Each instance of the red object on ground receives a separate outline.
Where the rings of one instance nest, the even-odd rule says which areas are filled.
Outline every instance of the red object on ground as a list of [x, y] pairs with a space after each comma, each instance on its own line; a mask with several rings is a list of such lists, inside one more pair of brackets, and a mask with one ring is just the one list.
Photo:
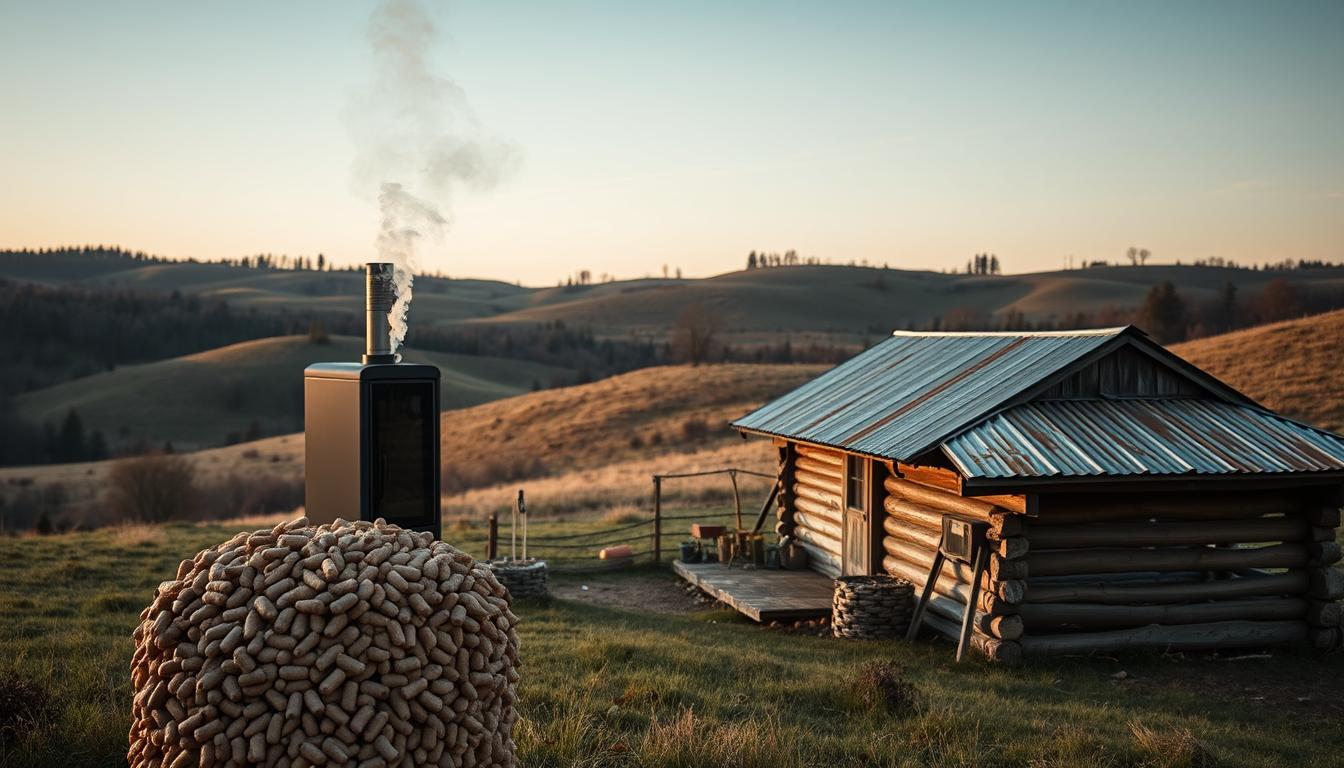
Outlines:
[[618, 559], [631, 557], [633, 553], [632, 548], [626, 543], [602, 549], [599, 554], [600, 559], [605, 560]]

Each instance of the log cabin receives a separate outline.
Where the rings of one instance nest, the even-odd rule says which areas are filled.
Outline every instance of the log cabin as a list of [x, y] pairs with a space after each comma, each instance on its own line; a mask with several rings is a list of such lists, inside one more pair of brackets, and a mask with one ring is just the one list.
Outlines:
[[777, 531], [809, 552], [809, 567], [829, 576], [892, 573], [923, 588], [933, 564], [946, 513], [985, 522], [989, 558], [973, 599], [969, 566], [946, 562], [935, 578], [923, 625], [956, 638], [968, 601], [975, 599], [971, 646], [993, 660], [1013, 661], [1025, 654], [1105, 652], [1126, 648], [1185, 650], [1311, 642], [1324, 650], [1339, 645], [1344, 574], [1332, 566], [1341, 559], [1336, 535], [1344, 486], [1344, 437], [1278, 415], [1163, 348], [1134, 327], [1059, 332], [985, 333], [901, 332], [731, 424], [744, 435], [769, 436], [778, 450]]

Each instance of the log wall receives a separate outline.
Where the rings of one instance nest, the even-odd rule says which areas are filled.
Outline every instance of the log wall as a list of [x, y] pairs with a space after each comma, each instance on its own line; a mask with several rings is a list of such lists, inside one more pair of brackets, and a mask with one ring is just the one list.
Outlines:
[[776, 443], [779, 467], [777, 478], [776, 512], [777, 520], [775, 527], [775, 531], [778, 537], [792, 536], [795, 525], [793, 517], [794, 510], [793, 503], [794, 498], [791, 490], [793, 466], [795, 452], [792, 444], [780, 441]]
[[[1027, 551], [1021, 536], [1021, 515], [997, 503], [960, 496], [951, 485], [926, 472], [910, 473], [926, 483], [899, 477], [886, 477], [882, 528], [883, 568], [887, 573], [907, 579], [922, 591], [939, 544], [943, 514], [953, 513], [988, 521], [997, 540], [976, 601], [971, 647], [993, 660], [1012, 662], [1022, 657], [1019, 641], [1025, 631], [1019, 608], [1026, 594], [1021, 559]], [[925, 624], [955, 640], [960, 634], [960, 622], [971, 596], [972, 566], [946, 562], [934, 585], [934, 593], [926, 612]], [[1018, 498], [997, 498], [1009, 507], [1026, 508], [1025, 500]]]
[[[975, 608], [973, 646], [992, 659], [1011, 661], [1025, 653], [1100, 652], [1135, 647], [1183, 649], [1233, 647], [1308, 640], [1321, 649], [1339, 645], [1344, 573], [1332, 566], [1342, 557], [1334, 535], [1339, 521], [1338, 498], [1324, 499], [1319, 491], [1276, 491], [1223, 494], [1175, 493], [1041, 496], [1029, 503], [1022, 497], [996, 497], [992, 500], [960, 496], [949, 482], [930, 483], [928, 476], [913, 473], [908, 477], [887, 477], [882, 530], [883, 569], [922, 588], [939, 542], [942, 515], [951, 512], [990, 523], [991, 555]], [[954, 638], [970, 594], [971, 567], [948, 563], [936, 581], [926, 624]]]
[[783, 475], [788, 489], [788, 502], [790, 509], [791, 535], [808, 551], [811, 568], [831, 577], [838, 577], [842, 572], [843, 504], [845, 455], [841, 452], [793, 443], [789, 448], [793, 456], [791, 470]]
[[1037, 517], [1021, 520], [1025, 593], [1018, 612], [1023, 624], [1022, 648], [1025, 653], [1106, 652], [1127, 648], [1199, 649], [1273, 644], [1308, 639], [1325, 648], [1339, 641], [1337, 599], [1344, 590], [1330, 587], [1340, 553], [1335, 541], [1329, 504], [1317, 490], [1247, 491], [1234, 494], [1181, 492], [1174, 493], [1042, 496]]

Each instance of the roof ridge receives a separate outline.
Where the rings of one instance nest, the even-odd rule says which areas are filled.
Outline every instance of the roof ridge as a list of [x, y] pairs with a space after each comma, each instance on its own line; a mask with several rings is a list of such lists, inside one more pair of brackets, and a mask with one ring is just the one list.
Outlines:
[[892, 336], [918, 337], [1071, 337], [1098, 336], [1116, 336], [1136, 327], [1130, 325], [1104, 328], [1048, 331], [922, 331], [896, 330], [892, 332]]

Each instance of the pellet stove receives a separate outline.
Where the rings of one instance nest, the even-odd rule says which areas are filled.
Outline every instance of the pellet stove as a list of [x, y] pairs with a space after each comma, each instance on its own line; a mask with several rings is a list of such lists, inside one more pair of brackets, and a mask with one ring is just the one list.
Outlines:
[[366, 350], [361, 362], [316, 363], [305, 368], [305, 496], [307, 517], [316, 525], [342, 518], [349, 520], [374, 520], [381, 517], [404, 528], [441, 535], [439, 393], [440, 371], [436, 366], [401, 362], [391, 349], [388, 314], [395, 300], [392, 263], [366, 264]]

